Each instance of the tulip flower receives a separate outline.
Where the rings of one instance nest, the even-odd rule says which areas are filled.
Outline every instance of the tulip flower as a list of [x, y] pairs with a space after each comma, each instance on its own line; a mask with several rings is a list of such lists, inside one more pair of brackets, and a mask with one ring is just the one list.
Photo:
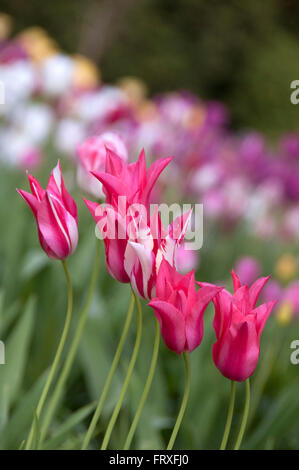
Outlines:
[[176, 266], [176, 257], [177, 251], [183, 240], [186, 233], [191, 215], [190, 211], [176, 218], [169, 226], [166, 231], [162, 225], [158, 210], [156, 210], [151, 219], [150, 227], [140, 227], [133, 236], [133, 240], [129, 240], [125, 253], [125, 261], [124, 266], [126, 271], [130, 278], [131, 284], [134, 291], [137, 295], [146, 299], [152, 299], [155, 295], [155, 289], [157, 276], [162, 260], [166, 259], [171, 266]]
[[98, 136], [93, 136], [88, 138], [77, 146], [77, 150], [79, 161], [77, 175], [78, 183], [80, 187], [99, 199], [104, 197], [104, 195], [101, 182], [90, 173], [92, 171], [105, 171], [107, 148], [114, 152], [120, 158], [125, 162], [128, 160], [128, 155], [126, 147], [122, 138], [118, 134], [111, 132], [107, 132]]
[[153, 308], [156, 316], [160, 324], [161, 333], [167, 347], [171, 350], [179, 354], [183, 352], [191, 352], [200, 345], [203, 337], [203, 316], [208, 304], [222, 288], [214, 286], [205, 286], [196, 291], [195, 286], [194, 270], [185, 275], [182, 275], [164, 259], [161, 264], [157, 278], [156, 289], [156, 297], [149, 302], [149, 306]]
[[[250, 288], [246, 285], [242, 285], [240, 280], [233, 270], [232, 273], [234, 291], [233, 295], [224, 289], [213, 299], [215, 310], [214, 327], [217, 339], [213, 347], [213, 357], [215, 365], [224, 376], [233, 381], [244, 381], [252, 375], [256, 367], [259, 358], [260, 350], [260, 340], [263, 329], [276, 301], [270, 301], [257, 307], [256, 304], [261, 291], [265, 284], [269, 280], [270, 276], [260, 278], [254, 282]], [[198, 283], [199, 285], [204, 286], [210, 285], [205, 283]]]
[[129, 225], [134, 226], [132, 223], [135, 218], [133, 209], [137, 206], [143, 210], [136, 223], [139, 227], [141, 222], [143, 227], [145, 227], [149, 218], [149, 200], [151, 192], [156, 181], [162, 171], [170, 161], [170, 158], [159, 160], [152, 164], [150, 168], [146, 171], [144, 152], [141, 152], [139, 159], [136, 163], [127, 164], [111, 150], [107, 148], [106, 165], [106, 173], [102, 172], [91, 172], [103, 185], [103, 189], [106, 196], [106, 205], [102, 206], [94, 202], [84, 199], [87, 207], [91, 213], [104, 239], [106, 258], [106, 266], [110, 275], [120, 282], [126, 283], [130, 283], [130, 277], [125, 267], [125, 255], [130, 234], [128, 229]]
[[65, 187], [61, 171], [60, 163], [58, 163], [51, 174], [46, 190], [43, 189], [38, 181], [33, 176], [28, 173], [28, 177], [32, 194], [22, 190], [17, 190], [30, 207], [36, 219], [39, 239], [42, 248], [50, 258], [63, 260], [75, 251], [78, 240], [78, 223], [76, 203], [67, 191]]
[[106, 197], [106, 203], [111, 205], [117, 209], [118, 203], [118, 197], [126, 197], [127, 207], [135, 203], [141, 204], [148, 208], [149, 200], [152, 189], [162, 171], [170, 162], [172, 158], [165, 158], [156, 160], [147, 171], [144, 149], [140, 154], [137, 162], [126, 164], [114, 151], [107, 147], [105, 172], [95, 171], [91, 171], [91, 174], [95, 176], [103, 185], [103, 191]]

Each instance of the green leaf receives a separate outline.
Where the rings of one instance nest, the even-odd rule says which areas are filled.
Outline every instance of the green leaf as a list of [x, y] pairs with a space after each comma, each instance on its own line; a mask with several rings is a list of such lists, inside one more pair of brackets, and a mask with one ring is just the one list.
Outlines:
[[61, 445], [68, 436], [69, 433], [89, 415], [93, 412], [98, 402], [93, 402], [93, 403], [86, 405], [75, 412], [59, 427], [53, 437], [48, 440], [44, 445], [43, 448], [48, 450], [55, 449]]
[[44, 385], [49, 372], [48, 368], [33, 385], [30, 390], [20, 396], [17, 405], [9, 419], [4, 430], [2, 440], [2, 447], [8, 449], [15, 449], [18, 442], [24, 439], [29, 431], [34, 414], [34, 410], [36, 407]]
[[39, 445], [40, 436], [39, 421], [37, 414], [34, 411], [33, 429], [33, 434], [31, 450], [37, 450]]
[[[29, 346], [33, 328], [33, 323], [35, 303], [34, 299], [30, 298], [25, 307], [24, 312], [14, 329], [5, 343], [5, 348], [6, 364], [0, 366], [0, 397], [4, 396], [6, 389], [8, 394], [8, 403], [5, 405], [9, 408], [17, 397], [22, 383], [25, 368], [27, 360]], [[0, 417], [3, 413], [3, 402], [0, 400]]]

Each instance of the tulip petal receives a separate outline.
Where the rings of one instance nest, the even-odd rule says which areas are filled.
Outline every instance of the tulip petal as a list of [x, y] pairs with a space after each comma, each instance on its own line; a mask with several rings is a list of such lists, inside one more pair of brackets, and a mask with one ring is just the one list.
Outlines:
[[124, 170], [124, 164], [123, 159], [122, 159], [107, 145], [105, 146], [106, 150], [106, 159], [105, 172], [111, 174], [115, 176], [121, 176]]
[[45, 193], [45, 191], [41, 186], [37, 179], [33, 177], [30, 173], [27, 173], [27, 175], [29, 182], [32, 194], [35, 196], [38, 201], [41, 201]]
[[261, 334], [266, 323], [268, 318], [270, 315], [274, 307], [277, 302], [277, 300], [273, 300], [275, 301], [270, 301], [263, 304], [258, 307], [251, 312], [252, 314], [256, 314], [256, 326], [258, 337], [260, 340]]
[[182, 313], [177, 310], [174, 306], [164, 301], [158, 299], [154, 299], [147, 304], [153, 308], [156, 316], [159, 322], [161, 330], [161, 334], [164, 340], [167, 347], [171, 350], [179, 354], [181, 354], [184, 350], [186, 341], [185, 326], [185, 321]]
[[256, 280], [252, 285], [249, 290], [249, 299], [251, 307], [252, 308], [250, 309], [255, 308], [257, 301], [261, 291], [271, 276], [266, 276], [268, 277], [262, 277]]
[[245, 322], [233, 326], [228, 329], [223, 337], [213, 345], [213, 358], [216, 366], [224, 376], [231, 380], [242, 382], [252, 375], [256, 367], [259, 356], [259, 341], [254, 323], [245, 321]]
[[[153, 255], [152, 251], [142, 244], [129, 241], [128, 243], [135, 253], [136, 261], [134, 263], [135, 276], [135, 280], [138, 290], [142, 297], [149, 298], [148, 285], [150, 279], [153, 274], [153, 266], [154, 262]], [[126, 250], [125, 259], [125, 265], [129, 270], [132, 263], [132, 254], [130, 254], [130, 250]], [[136, 262], [139, 261], [140, 265], [139, 275], [137, 276]], [[125, 271], [129, 274], [127, 270]]]
[[39, 203], [36, 197], [30, 193], [27, 192], [23, 190], [17, 189], [17, 191], [22, 197], [29, 206], [31, 209], [36, 218], [37, 210]]
[[234, 271], [233, 269], [231, 272], [231, 273], [233, 281], [234, 292], [236, 292], [241, 286], [241, 282], [238, 276]]
[[196, 302], [195, 302], [186, 318], [186, 337], [187, 351], [191, 352], [200, 345], [203, 335], [203, 316], [208, 304], [222, 289], [215, 286], [211, 287], [206, 286], [201, 288], [196, 294]]
[[168, 164], [172, 161], [172, 157], [167, 157], [169, 158], [165, 158], [157, 160], [152, 164], [148, 170], [147, 174], [147, 178], [146, 187], [143, 196], [143, 200], [145, 204], [149, 197], [154, 185], [162, 172]]
[[83, 197], [82, 198], [91, 214], [97, 224], [99, 217], [96, 216], [97, 209], [100, 205], [99, 203], [88, 200]]
[[46, 192], [46, 195], [38, 208], [37, 217], [37, 221], [40, 232], [47, 244], [58, 259], [63, 259], [69, 255], [72, 250], [71, 242], [66, 225], [67, 211], [50, 193]]

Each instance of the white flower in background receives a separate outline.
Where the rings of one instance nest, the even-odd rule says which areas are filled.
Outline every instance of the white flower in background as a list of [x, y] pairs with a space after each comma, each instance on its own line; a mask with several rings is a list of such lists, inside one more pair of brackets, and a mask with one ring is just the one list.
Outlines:
[[299, 206], [297, 205], [287, 210], [284, 215], [283, 228], [286, 235], [296, 239], [298, 240], [299, 238]]
[[80, 96], [74, 107], [76, 116], [81, 119], [88, 122], [98, 119], [101, 120], [111, 113], [127, 103], [127, 98], [123, 91], [115, 87], [109, 86], [103, 86], [100, 90], [88, 92]]
[[0, 106], [0, 115], [6, 115], [16, 106], [28, 99], [34, 91], [37, 85], [37, 77], [36, 70], [32, 64], [25, 60], [20, 60], [13, 63], [5, 64], [0, 64], [0, 80], [3, 84], [4, 88], [4, 104]]
[[37, 103], [35, 104], [30, 104], [17, 107], [12, 113], [10, 120], [13, 126], [17, 128], [29, 137], [33, 142], [38, 143], [43, 143], [43, 141], [47, 139], [52, 129], [54, 122], [54, 114], [52, 110], [49, 106], [43, 104]]
[[241, 217], [245, 214], [248, 209], [248, 205], [250, 198], [250, 187], [245, 179], [237, 177], [235, 177], [225, 182], [223, 194], [225, 198], [225, 207], [226, 215], [234, 219], [235, 218]]
[[73, 159], [75, 158], [77, 145], [85, 139], [86, 133], [84, 124], [74, 119], [68, 119], [63, 119], [58, 122], [55, 135], [54, 142], [58, 152], [61, 152]]
[[197, 170], [195, 172], [191, 180], [190, 186], [193, 191], [198, 192], [204, 192], [215, 186], [219, 181], [221, 176], [221, 172], [218, 165], [215, 163], [208, 163], [203, 165]]
[[38, 165], [41, 159], [41, 154], [39, 148], [32, 141], [28, 135], [15, 129], [3, 128], [0, 134], [0, 159], [6, 164], [22, 168], [30, 169]]
[[68, 56], [63, 54], [56, 54], [49, 57], [42, 62], [40, 70], [41, 80], [41, 88], [44, 93], [53, 97], [57, 97], [67, 92], [71, 86], [72, 82], [72, 77], [74, 66], [74, 60]]
[[248, 208], [244, 216], [250, 223], [254, 223], [256, 221], [261, 219], [262, 217], [266, 217], [268, 213], [274, 205], [279, 205], [281, 200], [282, 194], [282, 188], [281, 184], [277, 181], [271, 180], [264, 182], [254, 190], [250, 196], [248, 203]]

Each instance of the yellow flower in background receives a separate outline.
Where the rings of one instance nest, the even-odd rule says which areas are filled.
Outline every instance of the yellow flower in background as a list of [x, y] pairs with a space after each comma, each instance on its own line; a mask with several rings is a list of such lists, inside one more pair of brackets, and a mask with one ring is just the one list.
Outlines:
[[58, 52], [59, 49], [55, 41], [51, 38], [50, 38], [45, 30], [39, 27], [32, 27], [27, 29], [26, 29], [19, 34], [18, 38], [21, 42], [26, 50], [31, 59], [35, 62], [40, 62], [45, 59]]
[[10, 36], [12, 25], [12, 20], [10, 16], [4, 13], [0, 13], [0, 40], [4, 40], [8, 38]]
[[154, 120], [158, 115], [158, 112], [156, 104], [153, 101], [149, 100], [145, 100], [139, 108], [136, 113], [138, 120], [141, 122]]
[[76, 55], [74, 57], [73, 83], [75, 87], [81, 88], [85, 89], [94, 88], [100, 83], [100, 73], [98, 68], [91, 60], [84, 56], [80, 55]]
[[293, 307], [291, 302], [289, 301], [284, 301], [282, 303], [277, 311], [276, 315], [276, 319], [278, 323], [282, 326], [289, 324], [292, 319], [293, 315]]
[[124, 77], [118, 81], [117, 85], [122, 89], [127, 96], [131, 105], [138, 109], [145, 99], [147, 95], [147, 88], [145, 84], [141, 79], [134, 77]]
[[205, 119], [206, 115], [206, 110], [203, 106], [199, 105], [195, 105], [188, 115], [184, 124], [188, 128], [192, 130], [192, 129], [196, 129], [200, 127], [203, 123]]
[[297, 263], [296, 259], [293, 255], [289, 254], [285, 254], [281, 256], [280, 256], [276, 263], [275, 268], [275, 273], [278, 278], [282, 281], [288, 281], [296, 275], [297, 269]]

